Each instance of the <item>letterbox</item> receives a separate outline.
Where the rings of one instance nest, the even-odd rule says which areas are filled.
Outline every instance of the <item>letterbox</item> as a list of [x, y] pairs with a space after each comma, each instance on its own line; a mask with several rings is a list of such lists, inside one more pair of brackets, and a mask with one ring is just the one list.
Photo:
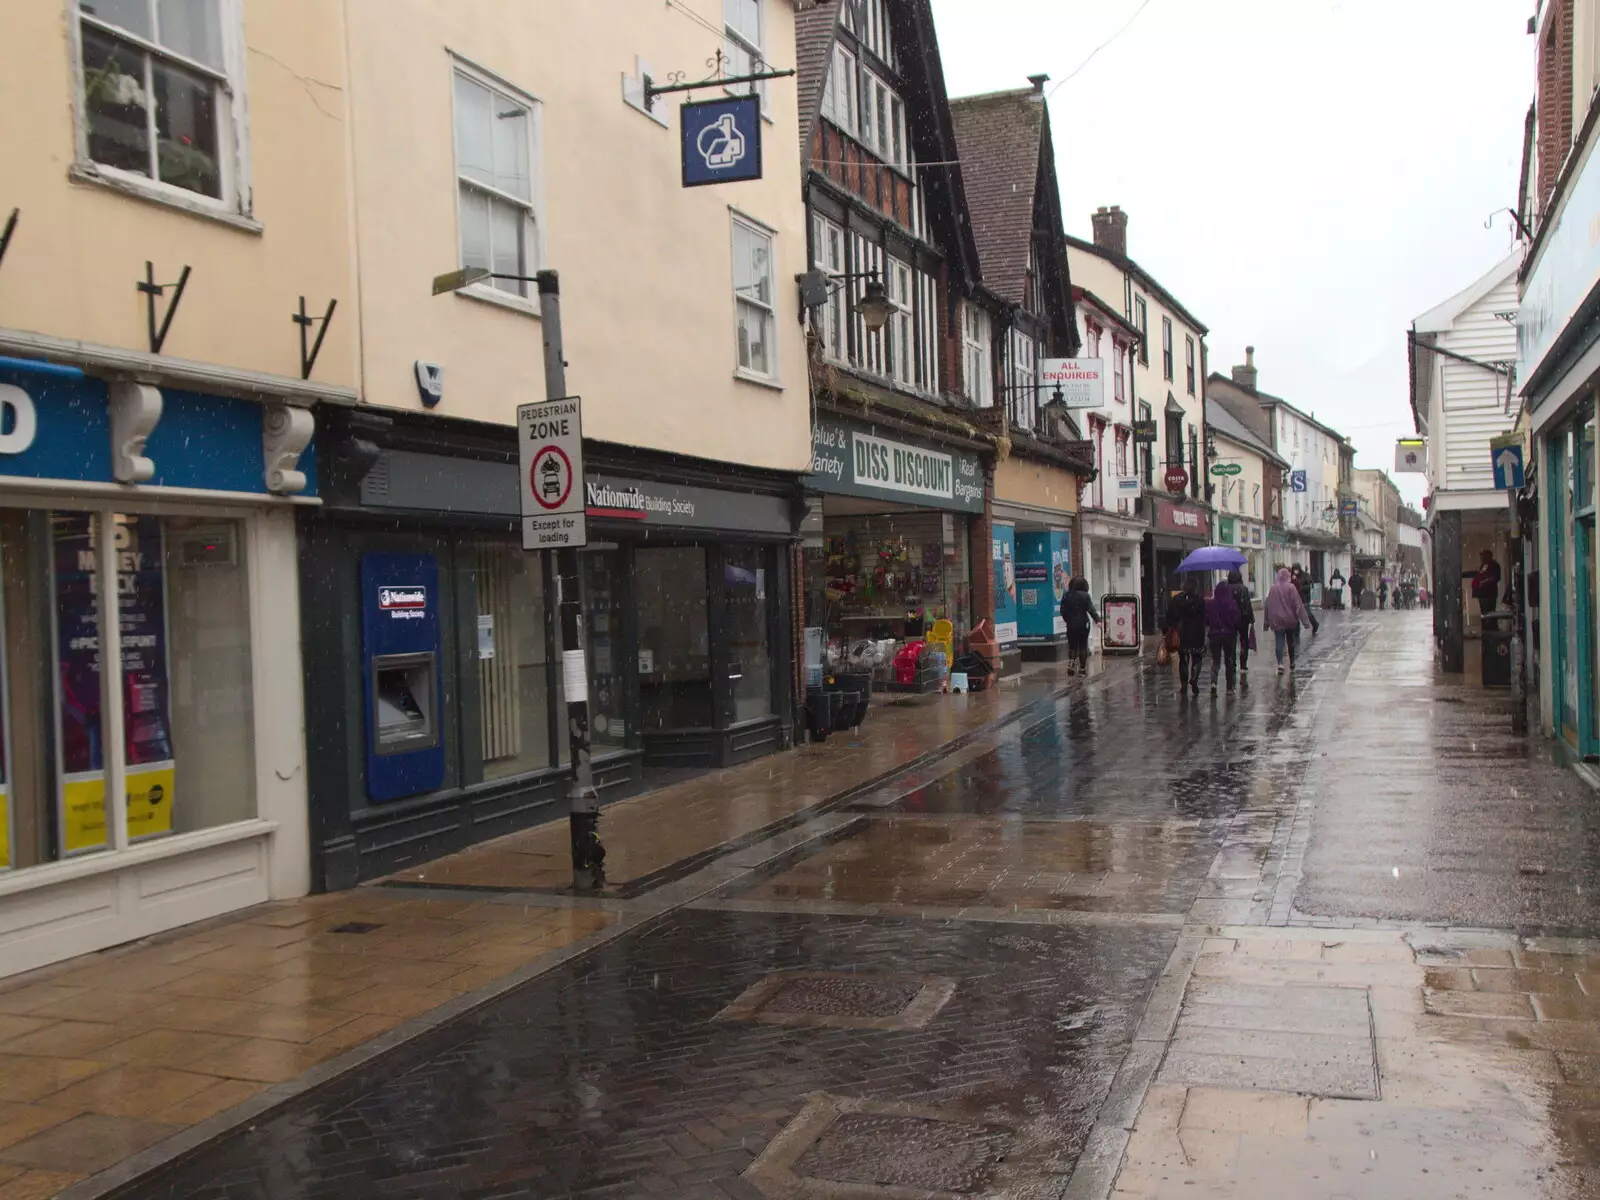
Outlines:
[[362, 628], [366, 738], [366, 792], [371, 801], [382, 802], [436, 790], [444, 782], [444, 756], [441, 728], [440, 630], [437, 561], [429, 554], [371, 553], [361, 556]]

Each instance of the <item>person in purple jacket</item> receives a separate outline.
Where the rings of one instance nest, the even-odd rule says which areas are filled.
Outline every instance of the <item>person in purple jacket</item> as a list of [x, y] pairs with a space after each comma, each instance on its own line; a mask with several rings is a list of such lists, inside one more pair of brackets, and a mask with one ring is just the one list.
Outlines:
[[1218, 677], [1224, 663], [1226, 664], [1226, 689], [1229, 694], [1235, 693], [1237, 664], [1236, 655], [1240, 623], [1240, 611], [1237, 596], [1232, 586], [1226, 581], [1216, 583], [1205, 603], [1208, 642], [1212, 667], [1210, 693], [1214, 697], [1218, 692]]
[[1288, 568], [1279, 568], [1276, 581], [1268, 593], [1264, 604], [1265, 626], [1275, 634], [1275, 650], [1279, 674], [1283, 674], [1286, 654], [1290, 673], [1294, 671], [1300, 626], [1311, 627], [1311, 618], [1299, 591]]

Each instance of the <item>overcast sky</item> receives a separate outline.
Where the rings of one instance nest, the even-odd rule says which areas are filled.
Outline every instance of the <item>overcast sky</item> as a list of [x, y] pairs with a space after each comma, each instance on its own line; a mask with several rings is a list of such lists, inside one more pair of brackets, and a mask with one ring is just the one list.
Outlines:
[[[1261, 385], [1351, 437], [1359, 466], [1392, 467], [1394, 438], [1411, 433], [1405, 334], [1411, 320], [1473, 282], [1513, 248], [1508, 214], [1489, 215], [1516, 203], [1523, 123], [1533, 92], [1533, 39], [1525, 33], [1534, 0], [1151, 0], [1130, 27], [1069, 81], [1059, 82], [1132, 16], [1143, 0], [933, 0], [948, 89], [953, 96], [1025, 85], [1028, 74], [1052, 74], [1050, 108], [1067, 233], [1090, 238], [1089, 214], [1099, 205], [1120, 204], [1129, 214], [1129, 253], [1209, 327], [1210, 369], [1224, 373], [1254, 344]], [[1410, 503], [1421, 502], [1421, 476], [1396, 476]]]

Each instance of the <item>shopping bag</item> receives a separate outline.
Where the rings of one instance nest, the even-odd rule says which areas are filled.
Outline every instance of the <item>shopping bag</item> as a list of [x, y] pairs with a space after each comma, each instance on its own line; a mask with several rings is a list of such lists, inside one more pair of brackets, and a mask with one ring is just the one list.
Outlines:
[[1176, 654], [1180, 651], [1182, 646], [1180, 629], [1174, 628], [1167, 632], [1166, 639], [1166, 643], [1169, 654]]
[[1171, 652], [1166, 641], [1164, 639], [1158, 647], [1156, 655], [1156, 664], [1163, 667], [1169, 665], [1171, 660]]
[[1251, 652], [1257, 652], [1257, 639], [1254, 625], [1252, 624], [1248, 630], [1248, 647]]

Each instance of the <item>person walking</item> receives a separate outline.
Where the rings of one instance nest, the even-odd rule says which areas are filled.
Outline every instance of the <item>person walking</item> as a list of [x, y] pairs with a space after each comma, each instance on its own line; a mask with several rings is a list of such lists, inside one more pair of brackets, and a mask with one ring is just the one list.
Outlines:
[[1501, 569], [1496, 561], [1490, 548], [1484, 548], [1480, 555], [1480, 566], [1471, 581], [1471, 592], [1478, 605], [1480, 616], [1496, 612], [1502, 576]]
[[1380, 578], [1380, 580], [1377, 591], [1378, 599], [1378, 606], [1380, 611], [1386, 609], [1389, 592], [1389, 585], [1387, 579]]
[[1210, 695], [1216, 696], [1218, 692], [1218, 679], [1225, 663], [1227, 693], [1233, 694], [1236, 688], [1237, 650], [1240, 633], [1240, 615], [1236, 593], [1231, 583], [1225, 580], [1216, 583], [1205, 605], [1208, 644], [1210, 649], [1211, 667]]
[[1310, 577], [1300, 565], [1296, 564], [1293, 570], [1293, 580], [1300, 594], [1304, 608], [1310, 619], [1310, 626], [1314, 637], [1320, 630], [1320, 625], [1311, 604], [1311, 584]]
[[1081, 576], [1075, 576], [1070, 581], [1061, 601], [1060, 612], [1066, 626], [1069, 653], [1068, 674], [1086, 675], [1088, 670], [1088, 642], [1091, 618], [1095, 623], [1101, 623], [1101, 617], [1092, 601], [1088, 581]]
[[1265, 627], [1274, 633], [1278, 674], [1283, 674], [1286, 655], [1290, 672], [1294, 672], [1300, 626], [1312, 627], [1311, 617], [1288, 568], [1281, 568], [1264, 604]]
[[1181, 590], [1169, 602], [1164, 628], [1169, 635], [1176, 631], [1179, 643], [1178, 653], [1180, 684], [1180, 692], [1187, 688], [1197, 695], [1199, 691], [1202, 662], [1206, 641], [1207, 616], [1205, 603], [1201, 596], [1199, 579], [1190, 573], [1185, 579]]
[[1349, 582], [1352, 598], [1352, 611], [1360, 611], [1362, 598], [1366, 586], [1364, 579], [1360, 573], [1352, 571]]
[[1227, 576], [1227, 584], [1232, 589], [1239, 613], [1237, 655], [1240, 686], [1248, 689], [1248, 663], [1254, 627], [1254, 616], [1253, 599], [1240, 571], [1232, 569]]

